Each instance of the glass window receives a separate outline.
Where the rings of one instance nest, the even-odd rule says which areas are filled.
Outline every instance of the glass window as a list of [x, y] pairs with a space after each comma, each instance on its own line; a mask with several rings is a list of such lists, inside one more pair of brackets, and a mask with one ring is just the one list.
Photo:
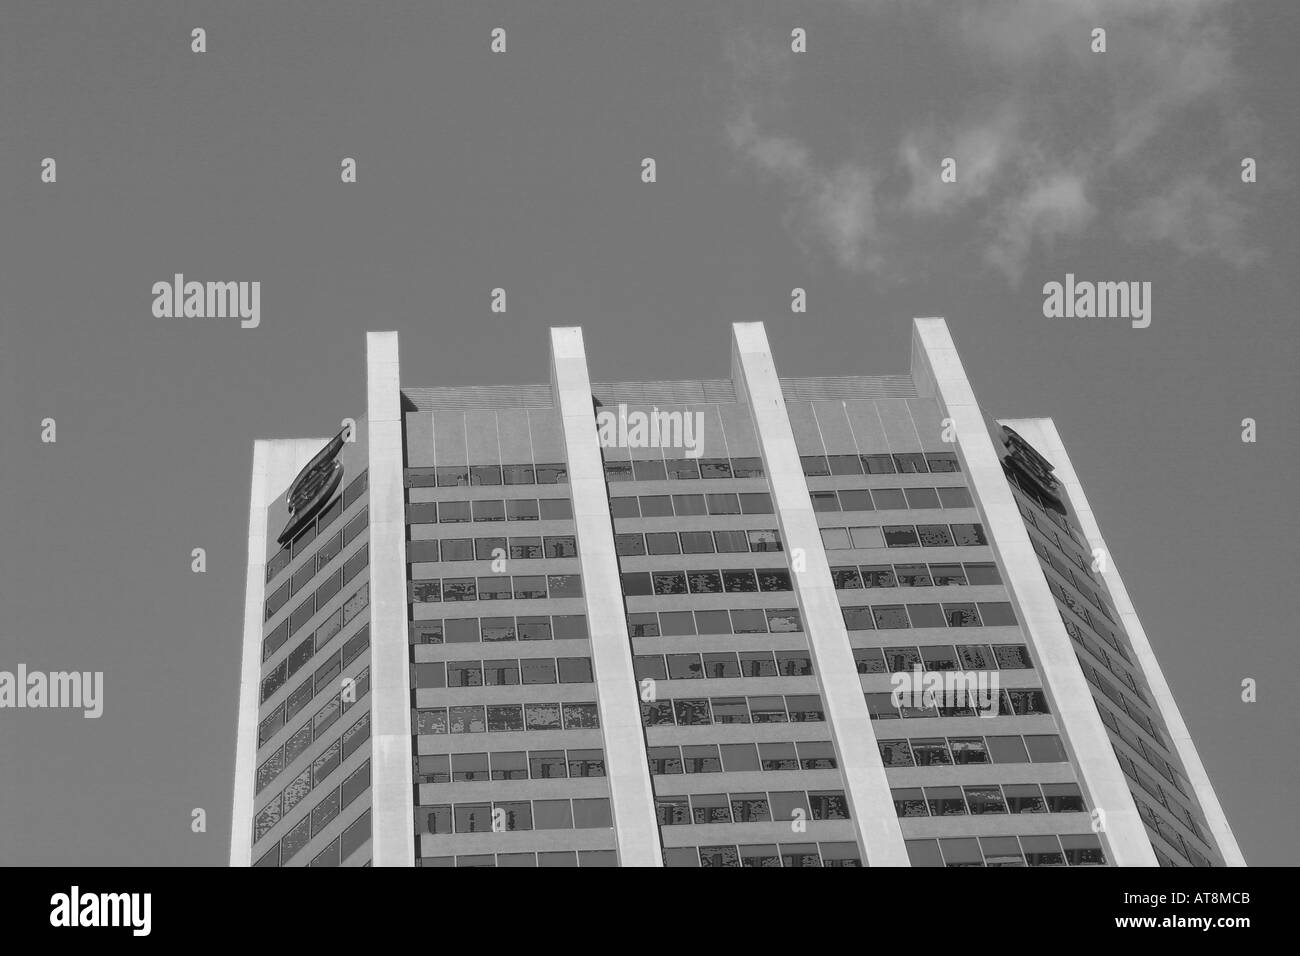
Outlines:
[[439, 523], [461, 523], [471, 521], [471, 503], [467, 501], [445, 501], [440, 503], [438, 513]]
[[716, 531], [714, 535], [717, 553], [745, 553], [749, 550], [747, 537], [745, 531]]
[[637, 460], [632, 463], [635, 480], [646, 481], [665, 480], [667, 476], [663, 460]]
[[472, 515], [474, 521], [487, 521], [492, 522], [505, 520], [505, 502], [496, 498], [490, 500], [479, 500], [472, 502]]
[[900, 605], [874, 606], [872, 611], [876, 627], [880, 629], [886, 629], [905, 628], [909, 627], [909, 621], [904, 607]]
[[1002, 797], [1001, 791], [997, 786], [973, 787], [967, 787], [963, 788], [971, 815], [1003, 814], [1007, 813], [1007, 809]]
[[749, 569], [723, 569], [722, 578], [726, 592], [753, 592], [758, 590], [757, 580], [754, 571]]
[[898, 473], [928, 473], [928, 468], [924, 454], [918, 453], [897, 453], [892, 456]]
[[997, 585], [1002, 583], [996, 565], [991, 563], [968, 563], [964, 565], [967, 577], [971, 585]]
[[783, 550], [779, 530], [751, 530], [746, 532], [751, 551], [758, 552], [778, 552]]
[[880, 527], [868, 526], [866, 527], [854, 527], [849, 529], [853, 547], [858, 549], [877, 548], [885, 547], [884, 536]]
[[452, 777], [454, 781], [465, 782], [489, 779], [488, 753], [451, 754]]
[[974, 522], [974, 524], [951, 524], [952, 538], [957, 546], [974, 546], [987, 544], [982, 525]]
[[590, 659], [585, 657], [574, 657], [570, 658], [559, 658], [557, 662], [559, 679], [559, 683], [589, 683], [593, 681], [592, 663]]
[[915, 527], [908, 525], [901, 525], [899, 526], [884, 526], [884, 532], [885, 540], [888, 547], [913, 547], [920, 546]]
[[857, 673], [862, 674], [888, 673], [885, 661], [879, 648], [853, 648], [853, 654]]
[[1047, 807], [1038, 786], [1034, 784], [1004, 784], [1003, 789], [1007, 806], [1010, 813], [1034, 813], [1047, 812]]
[[937, 492], [943, 508], [948, 509], [973, 507], [973, 501], [969, 490], [963, 487], [940, 487]]
[[1015, 615], [1009, 602], [981, 602], [979, 605], [980, 613], [986, 626], [1014, 626], [1017, 622]]
[[654, 594], [686, 594], [686, 575], [681, 571], [656, 571], [650, 575], [654, 582]]
[[680, 538], [682, 553], [691, 554], [714, 553], [714, 546], [712, 533], [706, 531], [698, 532], [684, 532], [680, 532]]
[[512, 595], [512, 586], [510, 577], [506, 575], [482, 577], [477, 579], [477, 588], [478, 600], [482, 601], [497, 600], [509, 600]]
[[611, 514], [612, 518], [635, 518], [640, 516], [637, 497], [627, 496], [629, 497], [614, 497], [610, 498]]
[[710, 494], [705, 496], [709, 515], [718, 515], [737, 514], [741, 513], [737, 494]]
[[646, 545], [644, 536], [639, 533], [624, 533], [615, 535], [616, 553], [620, 556], [637, 556], [646, 554]]
[[944, 613], [949, 627], [976, 627], [981, 625], [981, 620], [974, 604], [944, 604]]
[[923, 547], [948, 547], [954, 545], [954, 540], [947, 525], [917, 525], [916, 530]]
[[993, 762], [997, 764], [1014, 763], [1028, 763], [1028, 756], [1024, 744], [1020, 736], [990, 736], [986, 738], [986, 744]]
[[[556, 640], [586, 640], [588, 636], [586, 617], [582, 615], [556, 615], [552, 618]], [[525, 619], [521, 618], [521, 623]]]
[[514, 599], [522, 600], [543, 599], [547, 597], [547, 580], [545, 576], [538, 575], [534, 576], [517, 576], [512, 579], [504, 578], [503, 584], [508, 581], [512, 582]]
[[700, 470], [696, 461], [691, 459], [668, 459], [664, 461], [669, 480], [687, 480], [700, 478]]
[[640, 501], [640, 508], [641, 516], [645, 518], [658, 517], [672, 517], [673, 513], [671, 497], [667, 495], [641, 496]]
[[773, 513], [773, 507], [770, 495], [764, 491], [755, 493], [740, 493], [739, 496], [742, 513], [747, 514], [768, 514]]
[[450, 732], [454, 734], [486, 732], [486, 723], [484, 706], [479, 705], [449, 707], [449, 724]]
[[839, 528], [821, 528], [821, 535], [824, 547], [828, 550], [848, 550], [851, 546], [847, 529]]
[[810, 497], [814, 512], [840, 512], [839, 503], [837, 495], [834, 491], [815, 491], [810, 493]]
[[910, 747], [906, 739], [896, 739], [892, 740], [878, 740], [878, 746], [884, 767], [912, 767], [914, 763]]
[[728, 772], [760, 771], [761, 767], [756, 746], [752, 743], [727, 744], [723, 743], [720, 748], [723, 767]]
[[925, 457], [931, 472], [937, 473], [961, 471], [957, 455], [951, 452], [938, 452], [936, 453], [926, 453]]
[[505, 512], [508, 521], [517, 521], [522, 520], [527, 521], [538, 520], [538, 503], [536, 499], [510, 499], [505, 502]]
[[526, 485], [535, 483], [535, 472], [533, 466], [530, 462], [529, 464], [512, 464], [503, 466], [503, 483], [507, 485]]
[[928, 567], [923, 564], [901, 564], [896, 566], [897, 580], [899, 585], [907, 587], [927, 587], [933, 584]]
[[913, 509], [936, 509], [940, 507], [939, 497], [934, 488], [906, 488], [905, 492], [908, 508]]
[[528, 756], [531, 779], [567, 778], [567, 764], [564, 750], [548, 750], [546, 751], [530, 751]]
[[556, 674], [556, 661], [551, 658], [536, 658], [520, 660], [521, 680], [524, 685], [553, 684], [557, 683]]
[[560, 703], [530, 703], [525, 705], [525, 717], [528, 730], [557, 730], [562, 729], [561, 709]]
[[678, 540], [678, 535], [674, 532], [652, 532], [645, 535], [647, 552], [652, 555], [677, 554], [682, 553]]
[[567, 498], [544, 498], [539, 500], [541, 520], [567, 520], [573, 518], [571, 501]]
[[814, 477], [829, 476], [830, 472], [829, 465], [825, 456], [801, 456], [802, 465], [805, 476], [810, 477]]
[[[761, 610], [731, 610], [732, 632], [737, 634], [756, 633], [768, 633], [767, 615]], [[795, 612], [784, 610], [771, 612], [783, 618]]]
[[902, 489], [874, 489], [873, 497], [877, 510], [905, 510], [908, 506]]

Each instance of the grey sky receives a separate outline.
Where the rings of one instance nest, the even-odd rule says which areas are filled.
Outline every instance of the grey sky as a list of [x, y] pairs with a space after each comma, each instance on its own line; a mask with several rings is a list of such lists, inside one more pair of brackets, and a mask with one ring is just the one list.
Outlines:
[[[1296, 568], [1296, 213], [1297, 4], [1288, 1], [1120, 0], [863, 3], [647, 3], [4, 3], [0, 32], [0, 668], [105, 670], [105, 716], [52, 711], [0, 711], [0, 863], [222, 864], [227, 850], [252, 439], [331, 434], [342, 416], [364, 413], [364, 331], [400, 329], [406, 380], [420, 384], [546, 382], [546, 327], [582, 324], [596, 380], [725, 376], [730, 321], [765, 320], [782, 375], [906, 372], [911, 316], [946, 315], [980, 400], [993, 416], [1054, 416], [1249, 862], [1294, 863], [1300, 851], [1294, 812], [1297, 655], [1287, 568]], [[179, 272], [198, 280], [261, 280], [261, 327], [243, 331], [236, 320], [154, 319], [150, 286]], [[1153, 283], [1153, 323], [1043, 318], [1041, 286], [1066, 276]], [[791, 287], [808, 289], [809, 314], [790, 314]], [[958, 183], [938, 183], [939, 160], [957, 158]], [[1241, 678], [1260, 680], [1259, 703], [1240, 702]], [[359, 182], [339, 183], [342, 157], [357, 158]], [[507, 29], [508, 52], [489, 53], [489, 30]], [[191, 548], [207, 548], [208, 573], [190, 573]], [[808, 53], [789, 53], [792, 28], [808, 30]], [[1245, 416], [1259, 420], [1259, 443], [1239, 441]], [[190, 833], [191, 808], [207, 809], [208, 833]], [[1107, 28], [1107, 53], [1088, 50], [1093, 26]], [[510, 296], [505, 316], [487, 309], [495, 286]], [[1258, 183], [1241, 183], [1242, 157], [1258, 160]], [[644, 156], [658, 161], [658, 183], [639, 182]], [[58, 420], [57, 444], [39, 442], [44, 417]], [[207, 28], [208, 53], [190, 52], [194, 26]], [[40, 182], [42, 158], [56, 158], [58, 183]]]

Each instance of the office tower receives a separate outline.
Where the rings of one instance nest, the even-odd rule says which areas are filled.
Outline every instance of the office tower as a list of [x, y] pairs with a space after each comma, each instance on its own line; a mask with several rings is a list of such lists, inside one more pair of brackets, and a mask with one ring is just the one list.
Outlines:
[[395, 332], [368, 335], [368, 404], [334, 439], [256, 442], [231, 860], [233, 865], [536, 866], [771, 866], [1240, 865], [1244, 862], [1051, 420], [991, 421], [980, 411], [943, 319], [916, 319], [907, 375], [780, 378], [761, 323], [733, 326], [729, 377], [702, 381], [592, 383], [579, 328], [552, 329], [548, 385], [435, 387], [404, 383]]

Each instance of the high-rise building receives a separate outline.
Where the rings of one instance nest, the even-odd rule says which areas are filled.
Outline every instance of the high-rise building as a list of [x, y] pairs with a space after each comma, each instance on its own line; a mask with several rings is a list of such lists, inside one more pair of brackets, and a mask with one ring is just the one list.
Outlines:
[[1245, 865], [1234, 838], [1051, 419], [990, 421], [979, 408], [943, 319], [916, 319], [908, 375], [780, 378], [761, 323], [734, 325], [729, 379], [593, 384], [579, 328], [551, 330], [549, 385], [428, 387], [402, 381], [396, 332], [367, 336], [368, 405], [333, 439], [257, 441], [254, 453], [231, 861], [233, 865], [764, 866]]

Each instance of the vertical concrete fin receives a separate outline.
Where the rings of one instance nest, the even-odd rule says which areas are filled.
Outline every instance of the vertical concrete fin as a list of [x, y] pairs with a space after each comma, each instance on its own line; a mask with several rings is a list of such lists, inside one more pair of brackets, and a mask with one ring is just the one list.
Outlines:
[[594, 406], [581, 328], [569, 327], [551, 329], [551, 377], [556, 406], [560, 411], [601, 723], [604, 741], [613, 818], [621, 866], [663, 866], [661, 848], [619, 573], [602, 458], [598, 442]]
[[367, 397], [370, 577], [372, 778], [372, 866], [413, 867], [415, 850], [409, 658], [407, 628], [405, 525], [403, 466], [403, 423], [400, 394], [399, 334], [391, 331], [367, 333]]
[[916, 318], [913, 333], [913, 377], [923, 395], [936, 398], [945, 417], [951, 419], [957, 440], [956, 450], [1024, 630], [1034, 648], [1037, 665], [1068, 752], [1090, 806], [1104, 812], [1104, 827], [1098, 834], [1105, 845], [1109, 862], [1119, 866], [1157, 866], [1157, 859], [1085, 679], [1004, 474], [998, 456], [944, 318]]
[[785, 548], [792, 555], [803, 554], [806, 570], [792, 574], [834, 745], [847, 790], [847, 796], [864, 860], [871, 866], [906, 866], [910, 865], [851, 648], [767, 337], [762, 323], [733, 324], [732, 375], [737, 396], [750, 409]]

